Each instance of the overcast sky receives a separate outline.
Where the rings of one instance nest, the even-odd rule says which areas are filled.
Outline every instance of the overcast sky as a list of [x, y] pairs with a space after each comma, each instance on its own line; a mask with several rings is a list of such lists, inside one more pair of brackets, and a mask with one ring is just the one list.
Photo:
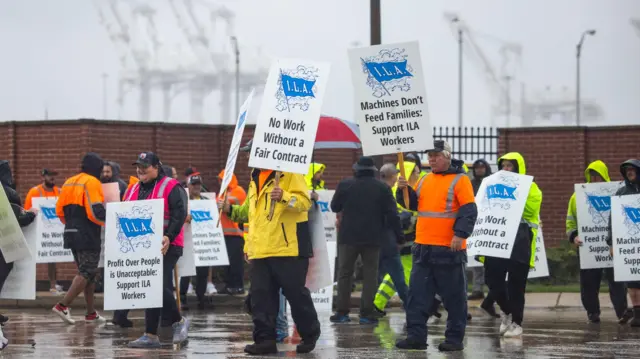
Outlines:
[[[457, 120], [457, 44], [448, 22], [442, 17], [445, 11], [457, 12], [476, 35], [477, 44], [484, 52], [496, 70], [500, 72], [499, 39], [518, 43], [523, 46], [522, 67], [518, 81], [524, 82], [529, 102], [545, 96], [564, 96], [571, 100], [575, 95], [575, 46], [584, 30], [592, 28], [597, 30], [596, 36], [585, 39], [582, 61], [582, 94], [585, 101], [596, 101], [604, 110], [605, 122], [600, 125], [640, 123], [640, 36], [630, 24], [630, 17], [640, 18], [640, 0], [382, 0], [382, 38], [384, 43], [419, 40], [421, 48], [431, 122], [435, 125], [449, 125]], [[117, 51], [100, 22], [94, 2], [87, 0], [5, 0], [0, 3], [0, 121], [42, 119], [47, 111], [49, 118], [103, 118], [103, 73], [107, 74], [107, 117], [116, 118], [118, 114], [116, 98], [120, 65]], [[273, 57], [296, 57], [332, 62], [332, 72], [323, 107], [324, 113], [353, 121], [352, 89], [347, 60], [347, 48], [358, 42], [364, 45], [369, 43], [369, 0], [334, 0], [312, 1], [280, 0], [261, 1], [257, 0], [216, 1], [210, 3], [225, 5], [236, 14], [234, 29], [241, 45], [243, 72], [267, 67]], [[145, 0], [157, 10], [156, 22], [159, 37], [165, 45], [159, 64], [166, 68], [190, 62], [193, 55], [171, 11], [168, 0]], [[466, 125], [489, 125], [491, 97], [479, 63], [465, 57], [465, 90], [464, 116]], [[174, 97], [171, 114], [171, 121], [184, 122], [189, 120], [189, 98], [185, 92]], [[220, 122], [219, 95], [215, 93], [206, 98], [205, 119], [212, 123]], [[137, 93], [133, 91], [127, 97], [122, 119], [137, 120]], [[152, 118], [161, 120], [162, 109], [161, 92], [153, 91]], [[228, 36], [222, 26], [213, 41], [223, 51], [230, 51]], [[130, 1], [121, 1], [123, 13], [130, 15]], [[205, 8], [197, 5], [201, 19], [206, 20]], [[521, 97], [515, 88], [512, 97]]]

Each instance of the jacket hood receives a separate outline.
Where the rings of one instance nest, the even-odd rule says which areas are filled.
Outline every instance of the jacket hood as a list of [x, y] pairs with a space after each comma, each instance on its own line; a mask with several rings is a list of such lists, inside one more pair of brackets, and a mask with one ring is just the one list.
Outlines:
[[591, 183], [591, 176], [590, 171], [592, 170], [598, 173], [606, 182], [610, 182], [610, 178], [607, 166], [602, 160], [597, 160], [590, 163], [584, 172], [585, 178], [587, 183]]
[[[410, 161], [406, 161], [405, 160], [404, 165], [405, 176], [408, 178], [413, 171], [415, 170], [416, 164], [416, 163]], [[399, 162], [396, 166], [396, 168], [399, 172], [400, 170], [400, 166]]]
[[107, 163], [111, 166], [112, 170], [112, 177], [115, 179], [119, 179], [120, 177], [120, 173], [121, 169], [119, 163], [111, 161], [110, 161]]
[[139, 178], [138, 177], [130, 176], [129, 179], [129, 186], [133, 185], [139, 182]]
[[526, 166], [525, 161], [523, 157], [520, 153], [516, 152], [511, 152], [504, 155], [498, 159], [498, 169], [502, 169], [502, 160], [516, 161], [518, 168], [518, 173], [522, 175], [526, 175]]
[[632, 185], [632, 183], [628, 180], [626, 176], [625, 169], [626, 167], [631, 166], [635, 168], [636, 170], [636, 181], [635, 185], [640, 185], [640, 160], [636, 159], [629, 159], [621, 164], [620, 169], [620, 171], [627, 185]]
[[[306, 184], [309, 189], [313, 189], [313, 176], [318, 173], [322, 172], [326, 169], [326, 165], [325, 165], [321, 163], [314, 163], [316, 162], [309, 164], [309, 168], [308, 173], [304, 176]], [[324, 182], [322, 179], [320, 182], [316, 184], [315, 188], [324, 188]]]
[[83, 158], [81, 164], [81, 171], [98, 179], [100, 179], [102, 170], [104, 165], [104, 161], [102, 159], [97, 153], [89, 152]]
[[0, 160], [0, 183], [1, 183], [6, 186], [13, 188], [14, 187], [12, 174], [11, 169], [9, 163], [9, 161], [5, 160]]
[[[476, 178], [480, 179], [485, 178], [491, 175], [492, 174], [492, 170], [490, 165], [486, 160], [482, 159], [477, 159], [473, 164], [473, 165], [472, 169], [474, 178]], [[485, 173], [484, 177], [480, 178], [477, 177], [475, 171], [475, 167], [480, 164], [484, 165], [485, 169]]]
[[[238, 186], [238, 182], [237, 178], [235, 174], [233, 174], [230, 182], [228, 187], [231, 189], [235, 188]], [[218, 175], [219, 182], [220, 181], [222, 181], [225, 174], [225, 170], [222, 170]]]

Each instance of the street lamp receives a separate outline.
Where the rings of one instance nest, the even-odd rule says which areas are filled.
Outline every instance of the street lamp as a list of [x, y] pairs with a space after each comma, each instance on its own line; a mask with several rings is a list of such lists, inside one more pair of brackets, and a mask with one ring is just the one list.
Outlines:
[[580, 124], [580, 120], [581, 100], [580, 89], [581, 85], [580, 80], [581, 73], [580, 68], [580, 63], [582, 47], [587, 35], [595, 36], [597, 30], [591, 29], [583, 32], [581, 36], [580, 40], [576, 46], [576, 124], [579, 128]]
[[235, 109], [236, 119], [239, 115], [240, 103], [240, 55], [239, 49], [238, 40], [236, 36], [231, 36], [230, 39], [234, 47], [235, 55], [235, 66], [236, 64], [235, 73]]
[[451, 23], [456, 23], [458, 26], [458, 63], [458, 98], [458, 127], [460, 132], [462, 130], [463, 120], [463, 31], [460, 18], [456, 16], [451, 19]]

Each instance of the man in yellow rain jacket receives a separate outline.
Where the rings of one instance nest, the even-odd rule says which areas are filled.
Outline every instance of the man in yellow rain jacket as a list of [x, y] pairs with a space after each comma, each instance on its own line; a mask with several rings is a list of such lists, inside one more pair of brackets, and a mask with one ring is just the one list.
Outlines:
[[[491, 257], [484, 258], [485, 274], [485, 279], [488, 286], [503, 313], [499, 333], [505, 337], [520, 337], [523, 331], [522, 326], [525, 298], [525, 292], [529, 271], [535, 264], [535, 253], [540, 211], [542, 200], [542, 193], [536, 183], [532, 182], [528, 195], [520, 224], [518, 228], [510, 259]], [[523, 156], [515, 151], [505, 155], [498, 159], [498, 169], [518, 173], [522, 175], [526, 175], [526, 165]], [[508, 273], [508, 281], [504, 281]]]
[[[599, 294], [603, 271], [609, 285], [609, 292], [610, 298], [617, 316], [622, 325], [631, 319], [632, 313], [627, 311], [627, 292], [624, 282], [615, 282], [613, 268], [580, 269], [580, 278], [581, 298], [583, 306], [587, 312], [589, 321], [593, 323], [600, 323], [600, 309]], [[576, 200], [576, 193], [574, 192], [569, 201], [566, 219], [566, 230], [569, 242], [573, 244], [578, 248], [583, 244], [583, 241], [578, 235], [577, 211]], [[598, 160], [589, 164], [584, 172], [585, 178], [587, 183], [610, 182], [608, 168], [604, 162]]]
[[[320, 335], [320, 325], [310, 292], [305, 286], [306, 276], [310, 258], [313, 254], [308, 223], [308, 212], [311, 207], [311, 202], [303, 175], [284, 172], [280, 174], [279, 187], [274, 186], [276, 171], [253, 169], [246, 201], [241, 205], [227, 205], [223, 210], [231, 220], [240, 223], [248, 222], [250, 230], [245, 243], [245, 252], [251, 263], [250, 277], [251, 313], [254, 325], [253, 336], [255, 343], [245, 347], [245, 352], [255, 355], [277, 353], [276, 338], [276, 317], [278, 313], [278, 299], [280, 288], [292, 308], [292, 316], [303, 341], [296, 347], [298, 353], [307, 353], [313, 350]], [[272, 205], [275, 200], [273, 216], [270, 221], [268, 217]]]

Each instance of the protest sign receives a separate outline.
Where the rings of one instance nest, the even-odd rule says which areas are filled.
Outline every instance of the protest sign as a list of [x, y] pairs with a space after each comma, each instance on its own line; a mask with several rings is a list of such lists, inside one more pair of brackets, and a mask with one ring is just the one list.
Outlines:
[[315, 141], [316, 134], [321, 112], [321, 108], [329, 74], [330, 64], [306, 60], [284, 59], [277, 59], [271, 68], [266, 82], [261, 106], [256, 126], [249, 162], [249, 167], [304, 174], [308, 172]]
[[[329, 312], [332, 311], [333, 296], [334, 290], [333, 291], [335, 282], [327, 286], [310, 292], [315, 307], [317, 311], [325, 311]], [[335, 272], [335, 265], [337, 254], [337, 243], [329, 241], [330, 242], [326, 242], [327, 251], [329, 262], [329, 270], [333, 282], [333, 276]]]
[[0, 250], [1, 250], [6, 263], [11, 263], [18, 260], [26, 258], [31, 258], [32, 254], [17, 220], [11, 204], [8, 199], [3, 186], [0, 186]]
[[547, 277], [549, 276], [549, 270], [548, 263], [544, 241], [543, 232], [542, 228], [540, 227], [537, 234], [535, 253], [535, 267], [530, 269], [528, 276], [528, 279]]
[[617, 196], [611, 197], [611, 222], [612, 234], [613, 258], [614, 277], [616, 282], [635, 281], [640, 281], [640, 194], [635, 195]]
[[183, 227], [183, 232], [184, 236], [183, 243], [183, 254], [179, 259], [177, 265], [178, 273], [180, 277], [188, 277], [196, 275], [195, 256], [193, 244], [191, 225], [186, 222]]
[[189, 200], [189, 210], [192, 218], [191, 225], [191, 232], [195, 257], [195, 267], [208, 266], [224, 266], [229, 265], [229, 261], [222, 226], [217, 226], [218, 220], [218, 213], [214, 193], [213, 200]]
[[[0, 292], [0, 299], [29, 300], [36, 300], [36, 255], [30, 255], [30, 256], [13, 262], [14, 264], [13, 268], [9, 274]], [[37, 223], [34, 222], [28, 226], [23, 228], [23, 232], [30, 250], [34, 254], [36, 250], [36, 244], [38, 237], [37, 228]]]
[[163, 256], [161, 252], [163, 232], [164, 201], [160, 199], [111, 203], [107, 207], [105, 235], [104, 310], [155, 308], [162, 307], [163, 301]]
[[[235, 169], [238, 153], [241, 143], [246, 121], [249, 117], [249, 111], [254, 93], [254, 89], [252, 89], [239, 111], [238, 117], [226, 162], [224, 175], [221, 183], [219, 192], [224, 194], [228, 186], [232, 179]], [[215, 200], [215, 197], [211, 198]]]
[[349, 49], [349, 59], [356, 106], [355, 113], [359, 127], [363, 154], [369, 156], [425, 150], [425, 144], [433, 144], [432, 129], [429, 123], [425, 82], [418, 41], [403, 43], [379, 45], [368, 47]]
[[476, 195], [476, 203], [478, 207], [478, 215], [472, 235], [467, 240], [467, 251], [469, 256], [483, 255], [501, 258], [510, 258], [511, 253], [533, 178], [532, 176], [518, 174], [506, 171], [500, 171], [484, 179]]
[[611, 213], [611, 196], [624, 184], [621, 182], [603, 182], [599, 183], [575, 184], [578, 236], [582, 240], [583, 244], [579, 249], [580, 269], [605, 268], [609, 268], [613, 266], [613, 260], [610, 254], [609, 247], [606, 243], [608, 235], [609, 218]]
[[56, 213], [56, 209], [57, 197], [37, 197], [32, 199], [33, 207], [39, 209], [39, 214], [35, 219], [36, 251], [36, 259], [37, 263], [73, 262], [74, 259], [70, 249], [63, 249], [64, 242], [63, 238], [65, 226], [58, 217]]
[[324, 227], [323, 219], [319, 208], [312, 208], [309, 212], [309, 222], [313, 253], [313, 257], [310, 257], [306, 280], [306, 286], [310, 291], [314, 291], [332, 284], [333, 282], [332, 274], [330, 271], [329, 259], [327, 249], [327, 242]]
[[322, 218], [324, 224], [324, 228], [327, 241], [337, 242], [336, 221], [336, 214], [330, 209], [330, 205], [332, 198], [335, 193], [335, 190], [315, 190], [319, 197], [316, 203], [320, 209]]
[[120, 202], [121, 195], [120, 190], [119, 183], [115, 182], [110, 182], [112, 183], [104, 183], [102, 184], [104, 200], [105, 203], [116, 202]]

